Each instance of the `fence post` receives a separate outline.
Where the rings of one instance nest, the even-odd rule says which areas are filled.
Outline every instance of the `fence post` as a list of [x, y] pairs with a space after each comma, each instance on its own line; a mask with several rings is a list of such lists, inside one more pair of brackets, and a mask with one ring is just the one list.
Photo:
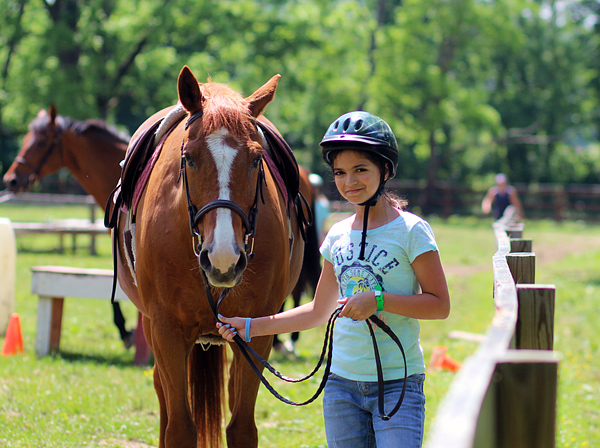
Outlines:
[[518, 306], [518, 316], [515, 336], [517, 349], [530, 349], [553, 350], [554, 321], [555, 299], [555, 285], [518, 284], [517, 286]]
[[554, 206], [555, 210], [555, 220], [558, 222], [562, 222], [564, 216], [565, 202], [566, 204], [565, 197], [565, 190], [563, 184], [556, 184], [555, 187], [555, 202]]
[[[94, 200], [94, 202], [90, 204], [90, 220], [91, 224], [94, 224], [96, 220], [96, 211], [97, 205]], [[97, 255], [96, 244], [96, 235], [92, 234], [91, 236], [90, 234], [91, 239], [90, 246], [90, 252], [93, 256]]]
[[497, 405], [497, 448], [555, 448], [557, 388], [558, 380], [558, 366], [559, 360], [556, 352], [543, 350], [509, 350], [497, 363], [494, 379], [497, 383], [495, 396]]
[[535, 253], [526, 253], [520, 252], [518, 253], [510, 253], [506, 255], [506, 260], [515, 283], [535, 283]]
[[510, 240], [510, 253], [525, 252], [532, 252], [532, 239], [512, 238]]
[[522, 236], [524, 228], [524, 224], [520, 223], [514, 223], [510, 224], [506, 224], [505, 230], [509, 238], [522, 238]]

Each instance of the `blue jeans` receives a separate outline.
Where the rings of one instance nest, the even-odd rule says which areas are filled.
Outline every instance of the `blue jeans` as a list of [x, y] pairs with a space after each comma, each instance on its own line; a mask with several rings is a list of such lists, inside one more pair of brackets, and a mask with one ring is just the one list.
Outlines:
[[[424, 374], [408, 376], [404, 399], [397, 413], [388, 421], [383, 421], [380, 417], [378, 405], [378, 382], [359, 382], [346, 379], [334, 374], [330, 374], [324, 390], [323, 404], [326, 435], [329, 448], [417, 448], [422, 446], [425, 412], [425, 398], [423, 390]], [[400, 396], [404, 380], [385, 381], [384, 410], [387, 414], [394, 408]]]

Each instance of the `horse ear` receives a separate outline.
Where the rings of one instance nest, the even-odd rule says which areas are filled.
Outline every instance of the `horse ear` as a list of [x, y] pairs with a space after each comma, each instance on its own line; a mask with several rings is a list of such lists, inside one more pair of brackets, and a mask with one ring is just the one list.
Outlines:
[[188, 66], [184, 66], [179, 74], [178, 83], [178, 93], [180, 102], [188, 112], [193, 113], [201, 109], [203, 101], [198, 81], [191, 71]]
[[49, 108], [48, 114], [50, 118], [50, 125], [54, 127], [56, 123], [56, 119], [57, 115], [58, 115], [56, 106], [53, 104], [51, 104]]
[[250, 111], [255, 118], [259, 116], [273, 99], [281, 75], [278, 74], [274, 76], [266, 83], [246, 99], [249, 104]]

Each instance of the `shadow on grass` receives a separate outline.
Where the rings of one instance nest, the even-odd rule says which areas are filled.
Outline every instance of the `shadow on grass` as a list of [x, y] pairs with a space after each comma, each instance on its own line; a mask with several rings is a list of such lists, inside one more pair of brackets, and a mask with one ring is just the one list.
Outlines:
[[589, 286], [600, 286], [600, 277], [596, 277], [598, 278], [591, 278], [585, 283], [588, 283]]
[[140, 366], [134, 364], [133, 355], [129, 353], [120, 355], [103, 354], [95, 353], [78, 353], [62, 350], [53, 356], [72, 363], [80, 363], [82, 364], [89, 363], [106, 366], [140, 368], [145, 369], [154, 366], [154, 360], [152, 356], [147, 364], [139, 365]]

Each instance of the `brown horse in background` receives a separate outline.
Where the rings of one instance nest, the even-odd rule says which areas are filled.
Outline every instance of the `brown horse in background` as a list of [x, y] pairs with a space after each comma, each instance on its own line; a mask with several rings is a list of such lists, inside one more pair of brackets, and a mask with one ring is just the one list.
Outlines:
[[[200, 85], [188, 67], [183, 67], [178, 80], [179, 105], [159, 112], [147, 120], [133, 136], [132, 143], [142, 139], [159, 119], [174, 124], [163, 135], [160, 126], [155, 134], [159, 151], [138, 202], [129, 203], [128, 213], [119, 215], [117, 261], [119, 282], [122, 288], [143, 314], [145, 335], [155, 355], [154, 382], [160, 408], [159, 447], [220, 446], [226, 356], [224, 342], [216, 330], [216, 321], [205, 292], [204, 276], [212, 297], [229, 290], [219, 309], [223, 315], [262, 316], [276, 313], [297, 281], [302, 263], [303, 242], [295, 209], [276, 184], [275, 175], [267, 165], [264, 134], [259, 130], [258, 121], [272, 126], [261, 114], [273, 98], [279, 77], [275, 76], [246, 99], [225, 85], [210, 82]], [[236, 347], [232, 345], [233, 354], [228, 389], [231, 418], [226, 431], [228, 447], [256, 447], [259, 441], [253, 413], [260, 382]], [[268, 358], [272, 337], [256, 337], [249, 343], [264, 359]], [[304, 180], [300, 189], [308, 195], [308, 182]], [[181, 121], [174, 118], [180, 109]]]
[[[80, 121], [59, 115], [55, 106], [51, 105], [47, 113], [43, 108], [29, 125], [29, 131], [24, 137], [21, 150], [4, 176], [4, 181], [9, 191], [14, 192], [26, 191], [36, 182], [43, 177], [56, 172], [64, 167], [73, 175], [87, 193], [93, 196], [97, 204], [104, 210], [108, 199], [121, 174], [120, 162], [124, 159], [129, 140], [129, 136], [100, 120], [92, 120]], [[125, 320], [118, 302], [113, 302], [113, 318], [124, 344], [127, 349], [133, 344], [135, 333], [125, 329]]]

